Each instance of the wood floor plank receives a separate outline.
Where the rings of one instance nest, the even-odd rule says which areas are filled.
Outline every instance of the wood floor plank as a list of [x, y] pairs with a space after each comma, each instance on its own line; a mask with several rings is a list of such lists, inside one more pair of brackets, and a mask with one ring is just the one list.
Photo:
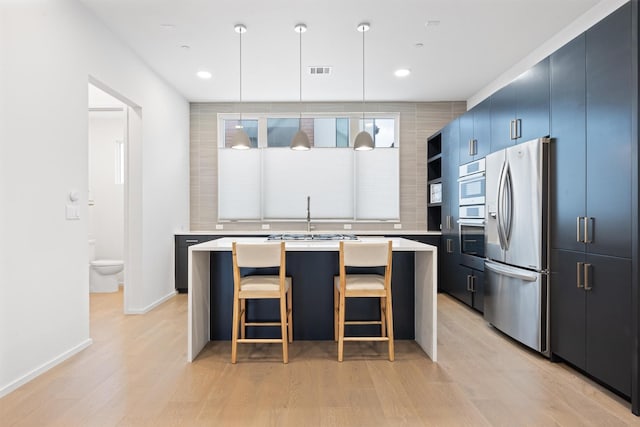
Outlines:
[[631, 414], [629, 404], [563, 364], [556, 364], [516, 343], [485, 323], [480, 315], [445, 295], [438, 295], [438, 328], [439, 362], [435, 365], [413, 341], [396, 341], [396, 361], [388, 362], [385, 343], [346, 343], [343, 363], [337, 362], [337, 346], [333, 341], [313, 342], [296, 341], [290, 345], [290, 364], [281, 363], [281, 346], [265, 344], [240, 346], [237, 365], [230, 364], [230, 342], [210, 342], [192, 365], [186, 362], [186, 295], [178, 295], [146, 315], [126, 316], [122, 314], [122, 292], [91, 295], [91, 334], [93, 345], [0, 400], [0, 422], [2, 426], [300, 426], [531, 426], [628, 426], [640, 424], [640, 419]]

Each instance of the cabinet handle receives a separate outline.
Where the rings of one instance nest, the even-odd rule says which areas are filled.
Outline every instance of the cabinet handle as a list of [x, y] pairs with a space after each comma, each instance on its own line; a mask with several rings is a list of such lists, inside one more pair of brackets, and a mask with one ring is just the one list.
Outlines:
[[590, 276], [590, 272], [592, 264], [588, 263], [584, 263], [584, 291], [588, 291], [592, 290], [592, 286]]
[[584, 217], [584, 243], [591, 243], [593, 242], [591, 238], [589, 236], [589, 223], [591, 223], [593, 219], [592, 217]]
[[511, 140], [515, 139], [514, 136], [514, 120], [511, 120], [510, 123], [510, 138]]
[[478, 143], [476, 139], [471, 140], [473, 141], [473, 154], [474, 156], [478, 154], [477, 146], [477, 142]]
[[475, 276], [470, 276], [471, 282], [471, 292], [476, 292], [475, 283]]
[[584, 263], [580, 262], [576, 262], [576, 282], [577, 288], [583, 288], [582, 280], [581, 279], [583, 268]]
[[576, 238], [577, 242], [583, 242], [583, 240], [581, 238], [581, 232], [580, 234], [581, 228], [581, 221], [582, 217], [576, 217]]
[[515, 122], [515, 139], [521, 138], [521, 119], [516, 119]]
[[451, 253], [453, 252], [452, 247], [452, 239], [447, 239], [446, 249], [447, 253]]
[[477, 140], [473, 139], [469, 139], [468, 144], [469, 155], [471, 156], [475, 156], [477, 154], [477, 150], [476, 148], [477, 144]]
[[471, 292], [470, 277], [468, 274], [466, 277], [466, 290], [470, 292]]
[[446, 225], [448, 230], [451, 230], [452, 228], [452, 217], [449, 215], [447, 215], [446, 220]]
[[186, 238], [185, 243], [199, 243], [199, 240], [195, 239], [187, 239]]

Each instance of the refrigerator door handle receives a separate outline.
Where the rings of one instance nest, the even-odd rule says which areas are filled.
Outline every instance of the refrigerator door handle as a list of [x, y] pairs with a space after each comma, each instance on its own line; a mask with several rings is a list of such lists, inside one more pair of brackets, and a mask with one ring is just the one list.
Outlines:
[[504, 234], [505, 242], [505, 248], [508, 249], [511, 237], [512, 232], [513, 218], [513, 190], [512, 177], [509, 165], [507, 164], [506, 168], [505, 179], [505, 189], [504, 187], [505, 194], [506, 204], [505, 206], [506, 210], [504, 218], [506, 218]]
[[506, 249], [505, 241], [504, 236], [503, 222], [504, 186], [504, 177], [505, 173], [506, 163], [503, 163], [500, 174], [497, 198], [496, 221], [496, 226], [498, 234], [499, 241], [501, 249]]
[[501, 275], [514, 278], [519, 279], [524, 281], [533, 282], [537, 281], [537, 273], [527, 272], [523, 270], [494, 263], [485, 260], [485, 269], [492, 271]]

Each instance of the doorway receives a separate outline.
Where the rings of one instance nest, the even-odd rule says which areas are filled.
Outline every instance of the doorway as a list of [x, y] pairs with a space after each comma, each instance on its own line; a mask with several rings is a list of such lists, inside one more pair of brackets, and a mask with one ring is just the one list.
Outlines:
[[140, 250], [135, 238], [141, 234], [140, 227], [130, 226], [136, 223], [138, 216], [134, 213], [139, 211], [141, 192], [135, 190], [140, 183], [139, 163], [141, 159], [141, 109], [109, 87], [93, 78], [89, 78], [88, 89], [88, 207], [88, 231], [87, 240], [90, 256], [94, 254], [94, 261], [89, 265], [90, 292], [122, 292], [124, 299], [123, 305], [125, 314], [137, 312], [129, 308], [134, 300], [135, 286], [141, 284], [136, 278], [136, 272], [140, 272], [140, 266], [135, 264], [136, 254]]

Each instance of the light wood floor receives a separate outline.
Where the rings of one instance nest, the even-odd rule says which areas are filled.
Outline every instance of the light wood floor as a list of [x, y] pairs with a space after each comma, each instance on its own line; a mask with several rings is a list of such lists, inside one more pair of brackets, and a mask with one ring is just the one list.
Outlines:
[[213, 425], [228, 426], [387, 426], [406, 425], [595, 426], [640, 425], [640, 419], [631, 414], [629, 404], [601, 389], [563, 365], [550, 363], [545, 359], [516, 345], [485, 324], [481, 316], [443, 295], [439, 295], [439, 363], [433, 364], [414, 342], [397, 341], [395, 363], [388, 362], [384, 343], [347, 343], [344, 363], [336, 362], [337, 348], [333, 342], [294, 342], [290, 348], [290, 364], [282, 365], [279, 345], [240, 346], [238, 365], [230, 365], [230, 345], [226, 342], [211, 342], [193, 365], [186, 362], [186, 295], [179, 295], [145, 316], [126, 316], [122, 315], [122, 298], [120, 294], [91, 294], [91, 333], [94, 345], [0, 400], [0, 426], [61, 426]]

